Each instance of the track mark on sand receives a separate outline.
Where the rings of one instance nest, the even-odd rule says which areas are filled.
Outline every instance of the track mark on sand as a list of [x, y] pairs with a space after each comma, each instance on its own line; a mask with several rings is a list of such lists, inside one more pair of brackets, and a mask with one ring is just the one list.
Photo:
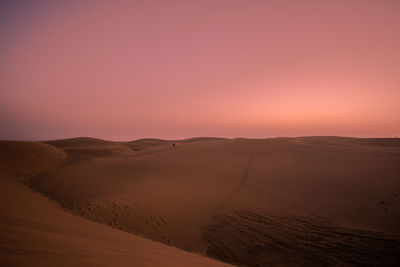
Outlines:
[[226, 198], [218, 204], [216, 209], [218, 210], [219, 209], [228, 202], [232, 200], [234, 196], [235, 195], [240, 191], [245, 184], [248, 179], [248, 175], [253, 163], [254, 159], [252, 154], [241, 142], [240, 144], [243, 148], [248, 154], [248, 162], [246, 167], [242, 175], [238, 185], [236, 187], [228, 196], [227, 198]]
[[348, 228], [339, 226], [324, 218], [313, 216], [299, 216], [287, 214], [255, 213], [244, 209], [231, 214], [221, 214], [215, 217], [205, 233], [204, 239], [208, 241], [207, 255], [239, 266], [330, 266], [334, 265], [367, 266], [398, 266], [398, 255], [400, 255], [400, 237], [387, 233]]
[[165, 243], [169, 245], [173, 245], [173, 244], [172, 240], [168, 238], [166, 234], [161, 231], [161, 229], [160, 229], [163, 224], [166, 225], [167, 223], [165, 219], [161, 216], [159, 215], [155, 215], [145, 211], [142, 211], [142, 216], [141, 216], [144, 222], [152, 228], [161, 238], [164, 242]]
[[209, 170], [227, 179], [237, 182], [238, 180], [220, 171], [209, 166], [196, 157], [190, 153], [186, 151], [182, 150], [179, 150], [183, 153], [188, 156], [193, 160], [195, 161], [204, 168]]

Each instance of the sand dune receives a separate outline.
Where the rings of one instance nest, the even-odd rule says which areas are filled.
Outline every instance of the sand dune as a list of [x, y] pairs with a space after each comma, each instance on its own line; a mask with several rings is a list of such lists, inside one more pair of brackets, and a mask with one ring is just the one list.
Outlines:
[[196, 254], [188, 253], [178, 249], [148, 240], [75, 216], [64, 210], [55, 203], [39, 193], [35, 193], [25, 184], [30, 178], [47, 169], [63, 167], [65, 162], [65, 152], [47, 144], [22, 142], [0, 142], [0, 188], [1, 192], [0, 217], [0, 266], [7, 266], [225, 266], [227, 265]]
[[[40, 198], [40, 203], [50, 205], [49, 210], [43, 211], [43, 216], [56, 211], [69, 219], [62, 220], [69, 229], [84, 232], [89, 224], [105, 235], [104, 240], [120, 235], [134, 242], [148, 242], [149, 249], [142, 253], [149, 257], [142, 261], [150, 261], [153, 245], [162, 247], [163, 254], [153, 260], [162, 261], [170, 252], [177, 265], [187, 263], [193, 256], [193, 263], [218, 264], [208, 258], [186, 253], [173, 248], [139, 238], [138, 235], [162, 243], [238, 265], [251, 266], [355, 264], [390, 265], [396, 264], [400, 250], [400, 142], [396, 139], [364, 139], [341, 137], [302, 137], [298, 138], [244, 139], [200, 138], [170, 141], [154, 139], [145, 139], [129, 142], [114, 142], [85, 138], [50, 141], [43, 143], [23, 143], [27, 146], [39, 146], [52, 155], [42, 157], [41, 163], [30, 163], [44, 166], [33, 170], [17, 164], [19, 155], [8, 160], [20, 169], [32, 172], [28, 180], [31, 187], [55, 200], [63, 207], [73, 213], [104, 225], [99, 225], [64, 212], [24, 186], [25, 193]], [[21, 178], [4, 178], [3, 180], [22, 187]], [[136, 254], [130, 258], [126, 255], [119, 258], [121, 264], [138, 259]], [[31, 151], [26, 151], [25, 158], [40, 159]], [[116, 245], [118, 249], [124, 250], [130, 241]], [[9, 147], [21, 145], [16, 143], [7, 143]], [[116, 260], [121, 253], [112, 255]], [[23, 213], [15, 206], [16, 213]], [[172, 142], [176, 142], [176, 147], [172, 149]], [[5, 177], [15, 177], [4, 173]], [[68, 220], [74, 221], [73, 227]]]

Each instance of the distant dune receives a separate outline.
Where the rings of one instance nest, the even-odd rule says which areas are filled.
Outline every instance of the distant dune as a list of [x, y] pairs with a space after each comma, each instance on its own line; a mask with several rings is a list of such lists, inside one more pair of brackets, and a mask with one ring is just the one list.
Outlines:
[[90, 138], [78, 138], [40, 142], [0, 142], [1, 208], [1, 262], [7, 264], [74, 264], [160, 266], [219, 266], [224, 264], [210, 258], [241, 266], [298, 266], [348, 264], [353, 265], [397, 265], [400, 252], [400, 140], [393, 138], [380, 139], [372, 138], [327, 137], [317, 137], [255, 139], [195, 138], [183, 140], [142, 139], [130, 142], [114, 142]]

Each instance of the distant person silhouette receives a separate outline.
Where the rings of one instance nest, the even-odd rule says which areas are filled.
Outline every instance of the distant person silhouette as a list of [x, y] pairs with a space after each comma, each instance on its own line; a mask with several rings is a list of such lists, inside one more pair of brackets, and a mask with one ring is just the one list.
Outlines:
[[175, 148], [175, 143], [172, 144], [173, 148]]

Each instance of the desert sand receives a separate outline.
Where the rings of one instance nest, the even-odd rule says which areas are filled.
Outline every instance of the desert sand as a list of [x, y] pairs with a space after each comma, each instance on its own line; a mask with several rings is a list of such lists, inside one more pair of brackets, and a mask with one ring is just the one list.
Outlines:
[[16, 142], [8, 142], [2, 141], [0, 145], [0, 188], [1, 192], [0, 213], [0, 266], [7, 266], [229, 266], [194, 253], [188, 253], [179, 249], [152, 241], [73, 215], [60, 207], [57, 203], [39, 193], [33, 192], [27, 185], [30, 179], [39, 173], [63, 163], [67, 158], [65, 153], [61, 150], [42, 143]]
[[142, 139], [130, 142], [115, 142], [89, 138], [78, 138], [40, 142], [0, 142], [1, 199], [1, 264], [14, 265], [73, 264], [153, 266], [221, 266], [227, 263], [242, 266], [298, 266], [346, 264], [399, 265], [400, 242], [400, 141], [394, 138], [368, 139], [341, 137], [300, 137], [294, 138], [250, 139], [198, 138], [179, 140]]

